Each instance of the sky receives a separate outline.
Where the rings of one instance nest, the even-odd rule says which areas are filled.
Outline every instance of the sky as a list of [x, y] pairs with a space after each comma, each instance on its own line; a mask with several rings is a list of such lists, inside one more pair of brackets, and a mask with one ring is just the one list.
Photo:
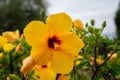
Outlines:
[[114, 37], [115, 37], [115, 32], [116, 30], [114, 20], [115, 14], [118, 8], [118, 7], [120, 0], [46, 0], [48, 4], [47, 11], [48, 16], [50, 14], [51, 14], [63, 12], [65, 12], [69, 15], [70, 15], [73, 21], [76, 19], [78, 19], [82, 20], [82, 21], [85, 26], [85, 23], [90, 22], [91, 19], [94, 19], [96, 22], [95, 26], [97, 27], [101, 27], [102, 22], [105, 21], [107, 22], [107, 26], [104, 31], [103, 34], [104, 34], [111, 38]]

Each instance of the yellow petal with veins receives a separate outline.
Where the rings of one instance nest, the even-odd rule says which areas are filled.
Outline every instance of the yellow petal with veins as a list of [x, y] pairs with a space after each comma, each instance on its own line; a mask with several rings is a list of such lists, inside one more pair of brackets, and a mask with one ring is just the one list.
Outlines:
[[67, 14], [63, 13], [58, 13], [60, 14], [54, 14], [49, 16], [47, 19], [46, 23], [50, 30], [50, 35], [53, 35], [51, 36], [56, 35], [62, 35], [67, 33], [70, 32], [70, 31], [72, 27], [72, 20], [71, 19]]
[[36, 64], [43, 65], [47, 65], [49, 61], [51, 61], [52, 56], [52, 52], [51, 51], [47, 46], [48, 45], [43, 45], [46, 43], [44, 42], [42, 43], [41, 44], [41, 45], [34, 47], [32, 47], [31, 53], [31, 57], [32, 57]]
[[26, 40], [31, 46], [38, 45], [40, 42], [41, 44], [41, 40], [42, 41], [48, 40], [47, 39], [49, 35], [48, 34], [48, 29], [46, 25], [41, 21], [33, 21], [29, 23], [24, 30], [24, 35], [26, 39]]
[[74, 57], [68, 54], [61, 51], [53, 51], [54, 55], [53, 53], [53, 57], [51, 62], [51, 66], [53, 70], [57, 73], [67, 74], [72, 70], [74, 63]]
[[78, 37], [75, 32], [70, 32], [69, 34], [62, 36], [61, 35], [61, 39], [62, 43], [61, 41], [62, 45], [61, 43], [61, 48], [65, 51], [75, 56], [77, 56], [79, 52], [84, 46], [84, 45], [83, 41], [79, 38]]

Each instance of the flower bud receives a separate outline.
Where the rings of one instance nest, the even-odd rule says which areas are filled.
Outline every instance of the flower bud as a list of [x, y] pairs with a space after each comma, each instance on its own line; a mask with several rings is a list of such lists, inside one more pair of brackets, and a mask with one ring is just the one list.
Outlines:
[[95, 24], [95, 20], [93, 18], [91, 21], [91, 25], [94, 26]]
[[26, 77], [26, 73], [27, 75], [28, 73], [35, 65], [35, 63], [31, 56], [28, 57], [23, 60], [23, 65], [21, 69], [21, 73], [22, 71]]

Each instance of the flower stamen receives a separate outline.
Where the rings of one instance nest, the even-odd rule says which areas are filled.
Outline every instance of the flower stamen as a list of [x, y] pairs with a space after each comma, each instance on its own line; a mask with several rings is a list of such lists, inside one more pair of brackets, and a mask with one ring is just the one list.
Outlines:
[[55, 36], [51, 37], [53, 38], [48, 38], [48, 47], [54, 49], [55, 50], [59, 50], [60, 48], [61, 41]]

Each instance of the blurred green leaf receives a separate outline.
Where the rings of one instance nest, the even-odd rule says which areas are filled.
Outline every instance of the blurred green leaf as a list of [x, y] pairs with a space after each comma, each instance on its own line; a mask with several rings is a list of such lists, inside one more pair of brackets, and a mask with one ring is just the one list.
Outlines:
[[120, 75], [120, 64], [113, 64], [115, 63], [111, 64], [111, 67], [114, 72], [119, 75]]
[[11, 80], [20, 80], [20, 79], [17, 75], [13, 74], [11, 74], [9, 75], [10, 79]]

